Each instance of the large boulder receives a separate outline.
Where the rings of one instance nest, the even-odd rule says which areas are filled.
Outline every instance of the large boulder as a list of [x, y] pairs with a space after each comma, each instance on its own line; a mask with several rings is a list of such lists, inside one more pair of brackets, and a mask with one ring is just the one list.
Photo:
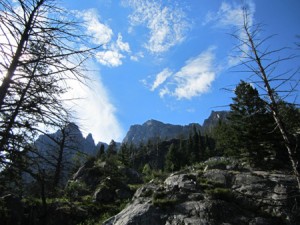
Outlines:
[[154, 207], [151, 203], [143, 202], [145, 203], [140, 203], [137, 201], [135, 201], [127, 207], [122, 211], [120, 213], [104, 222], [104, 225], [155, 225], [164, 224], [166, 219], [162, 217], [163, 214], [158, 208]]

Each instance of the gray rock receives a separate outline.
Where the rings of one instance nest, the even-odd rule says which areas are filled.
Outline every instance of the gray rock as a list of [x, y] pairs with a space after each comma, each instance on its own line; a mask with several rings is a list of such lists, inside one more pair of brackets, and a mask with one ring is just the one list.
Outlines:
[[175, 175], [172, 175], [167, 178], [164, 183], [166, 187], [168, 190], [179, 189], [188, 191], [192, 191], [196, 190], [197, 185], [196, 181], [196, 177], [193, 175], [181, 174]]
[[114, 190], [109, 189], [105, 187], [102, 187], [98, 188], [95, 192], [93, 196], [93, 200], [96, 202], [103, 203], [109, 203], [113, 201], [115, 196], [114, 195]]
[[135, 201], [118, 214], [104, 222], [103, 225], [157, 225], [161, 225], [165, 224], [165, 219], [161, 218], [162, 212], [160, 210], [155, 207], [150, 203], [140, 203], [136, 201]]
[[230, 184], [231, 179], [232, 179], [230, 174], [227, 171], [218, 169], [214, 169], [212, 170], [206, 170], [208, 171], [204, 172], [203, 177], [214, 182], [219, 184], [225, 187], [228, 187]]
[[[277, 172], [275, 173], [263, 171], [233, 171], [225, 169], [208, 169], [204, 173], [200, 171], [193, 171], [194, 175], [186, 171], [171, 175], [165, 180], [163, 184], [149, 183], [143, 186], [137, 190], [133, 198], [133, 202], [129, 205], [121, 212], [104, 223], [105, 225], [116, 224], [114, 225], [148, 224], [181, 225], [185, 224], [196, 225], [268, 225], [300, 225], [300, 212], [296, 205], [300, 200], [296, 181], [294, 177], [283, 172]], [[210, 184], [205, 186], [197, 183], [200, 179], [206, 180]], [[155, 203], [158, 199], [160, 204]], [[215, 197], [211, 198], [213, 192]]]

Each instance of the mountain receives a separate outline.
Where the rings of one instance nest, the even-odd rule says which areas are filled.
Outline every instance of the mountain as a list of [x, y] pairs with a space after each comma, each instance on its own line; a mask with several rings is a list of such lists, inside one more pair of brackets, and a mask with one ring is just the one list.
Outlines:
[[201, 126], [200, 125], [196, 123], [192, 123], [184, 126], [180, 125], [165, 124], [165, 123], [155, 120], [152, 119], [147, 121], [144, 124], [140, 125], [135, 125], [131, 126], [128, 132], [123, 140], [124, 143], [133, 143], [131, 144], [137, 145], [143, 142], [145, 143], [149, 140], [166, 140], [174, 138], [178, 138], [180, 137], [187, 138], [189, 134], [193, 131], [194, 127], [198, 130], [201, 130]]
[[197, 123], [192, 123], [188, 125], [178, 125], [166, 124], [162, 122], [152, 119], [147, 121], [141, 125], [132, 125], [123, 140], [124, 143], [131, 143], [135, 145], [138, 145], [143, 142], [145, 143], [149, 140], [167, 140], [180, 137], [187, 138], [192, 131], [193, 133], [194, 127], [198, 130], [203, 131], [210, 131], [213, 127], [217, 125], [220, 120], [224, 121], [228, 115], [228, 111], [212, 111], [210, 115], [204, 122], [202, 126]]
[[207, 119], [205, 119], [203, 124], [202, 127], [204, 131], [209, 131], [218, 124], [220, 120], [222, 121], [226, 121], [229, 113], [228, 111], [212, 111], [210, 115]]
[[[62, 129], [50, 134], [40, 135], [34, 144], [37, 150], [35, 153], [31, 153], [33, 158], [37, 155], [40, 156], [40, 160], [35, 162], [31, 169], [34, 171], [38, 171], [38, 168], [42, 168], [49, 174], [53, 174], [57, 172], [55, 171], [60, 171], [60, 175], [59, 182], [62, 186], [69, 178], [70, 172], [75, 168], [81, 164], [86, 161], [87, 157], [95, 155], [100, 148], [101, 143], [95, 144], [92, 134], [88, 134], [85, 138], [77, 125], [73, 123], [70, 123]], [[31, 179], [24, 175], [24, 180], [30, 181]], [[107, 144], [104, 143], [104, 146], [107, 147]]]
[[40, 152], [44, 152], [53, 151], [59, 147], [60, 146], [58, 145], [63, 143], [65, 149], [64, 151], [67, 152], [74, 152], [79, 151], [85, 154], [90, 155], [95, 155], [97, 150], [96, 147], [92, 134], [88, 134], [87, 137], [84, 137], [81, 132], [79, 128], [76, 124], [72, 123], [69, 123], [65, 128], [63, 133], [60, 129], [54, 133], [46, 135], [40, 135], [36, 141], [35, 140], [35, 145], [39, 151]]

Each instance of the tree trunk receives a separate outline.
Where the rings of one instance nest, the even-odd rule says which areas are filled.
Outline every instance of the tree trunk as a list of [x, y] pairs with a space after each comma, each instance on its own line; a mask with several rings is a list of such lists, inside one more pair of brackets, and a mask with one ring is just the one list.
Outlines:
[[54, 175], [53, 184], [53, 188], [55, 189], [59, 184], [59, 183], [61, 176], [62, 166], [63, 156], [65, 145], [66, 137], [65, 128], [64, 128], [60, 131], [62, 131], [62, 139], [59, 143], [59, 152], [57, 161]]
[[17, 115], [18, 117], [19, 112], [24, 100], [28, 90], [30, 87], [36, 71], [37, 69], [38, 63], [37, 63], [34, 68], [32, 72], [32, 74], [26, 86], [22, 91], [22, 93], [19, 100], [17, 101], [17, 105], [12, 115], [10, 116], [8, 124], [5, 130], [2, 134], [2, 139], [0, 142], [0, 149], [4, 149], [2, 148], [6, 145], [9, 138], [9, 135], [15, 122]]
[[297, 171], [298, 162], [297, 158], [294, 153], [290, 139], [286, 130], [283, 122], [279, 114], [278, 105], [276, 101], [274, 96], [274, 92], [271, 87], [267, 76], [264, 68], [262, 64], [261, 59], [258, 54], [257, 49], [257, 48], [254, 43], [253, 39], [250, 33], [249, 28], [245, 21], [244, 22], [244, 29], [246, 32], [251, 48], [252, 51], [255, 57], [255, 60], [259, 68], [260, 76], [264, 83], [265, 88], [268, 96], [270, 100], [270, 108], [272, 112], [273, 117], [279, 129], [285, 145], [286, 149], [288, 153], [289, 159], [291, 163], [293, 172], [296, 178], [298, 186], [299, 191], [300, 189], [300, 175], [298, 169]]
[[[26, 21], [25, 28], [22, 34], [15, 53], [12, 59], [12, 61], [8, 69], [5, 77], [0, 87], [0, 111], [1, 113], [2, 109], [4, 103], [4, 100], [7, 94], [16, 70], [18, 66], [19, 62], [26, 44], [30, 36], [31, 31], [34, 26], [35, 21], [34, 21], [36, 13], [39, 8], [44, 2], [46, 0], [40, 0], [33, 9], [30, 14], [28, 21]], [[27, 19], [25, 17], [24, 20], [26, 20]]]

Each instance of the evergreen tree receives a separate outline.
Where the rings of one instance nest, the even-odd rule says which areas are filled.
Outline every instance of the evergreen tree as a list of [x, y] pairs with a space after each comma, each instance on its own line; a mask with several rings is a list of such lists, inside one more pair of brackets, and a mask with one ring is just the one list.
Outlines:
[[270, 134], [272, 130], [272, 118], [270, 114], [267, 110], [267, 105], [260, 97], [258, 91], [254, 88], [248, 83], [241, 81], [236, 88], [235, 93], [236, 96], [233, 98], [233, 102], [230, 106], [231, 110], [229, 118], [233, 132], [231, 133], [237, 140], [234, 144], [236, 146], [231, 146], [238, 154], [241, 150], [242, 153], [247, 153], [251, 160], [258, 162], [263, 159], [263, 158], [267, 153], [266, 149], [269, 142], [268, 141]]
[[172, 143], [169, 148], [168, 152], [166, 156], [166, 165], [165, 169], [168, 171], [172, 171], [171, 172], [179, 170], [181, 166], [180, 163], [181, 158], [178, 150], [173, 143]]
[[128, 167], [130, 166], [130, 154], [128, 146], [127, 148], [127, 143], [122, 143], [121, 148], [120, 146], [120, 151], [118, 153], [119, 160], [123, 163], [122, 164]]
[[97, 153], [96, 157], [100, 159], [103, 159], [105, 156], [105, 148], [104, 144], [101, 144], [100, 147], [99, 151]]
[[115, 141], [113, 140], [112, 139], [108, 147], [107, 152], [107, 158], [111, 157], [112, 156], [117, 154], [117, 145]]

